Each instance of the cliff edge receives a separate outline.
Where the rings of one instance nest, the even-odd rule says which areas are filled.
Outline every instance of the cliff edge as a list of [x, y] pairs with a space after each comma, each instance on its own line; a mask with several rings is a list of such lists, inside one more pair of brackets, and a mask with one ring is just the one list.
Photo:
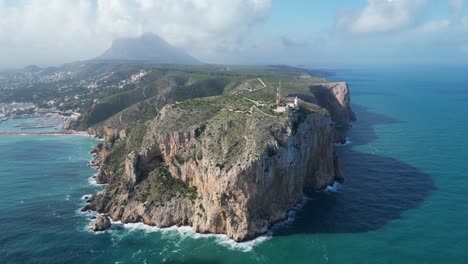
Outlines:
[[[108, 215], [114, 220], [120, 220], [124, 223], [140, 222], [161, 227], [188, 225], [198, 232], [224, 234], [237, 241], [244, 241], [266, 232], [271, 225], [287, 218], [287, 214], [302, 198], [304, 190], [320, 190], [336, 181], [342, 181], [343, 177], [333, 145], [336, 141], [336, 124], [350, 122], [355, 117], [349, 106], [349, 93], [347, 85], [327, 86], [314, 94], [319, 104], [303, 102], [299, 108], [285, 113], [277, 113], [271, 103], [239, 96], [218, 96], [193, 99], [164, 106], [153, 119], [128, 132], [124, 129], [118, 130], [104, 126], [100, 130], [107, 140], [93, 150], [96, 156], [94, 164], [100, 167], [96, 181], [109, 184], [103, 192], [93, 197], [83, 210], [94, 210]], [[322, 91], [326, 88], [329, 95]]]
[[333, 116], [333, 119], [339, 126], [348, 127], [350, 126], [352, 122], [356, 121], [355, 115], [351, 108], [350, 103], [350, 94], [348, 85], [344, 82], [333, 82], [331, 83], [323, 83], [317, 84], [310, 86], [311, 93], [315, 94], [315, 100], [313, 102], [329, 110], [331, 115]]

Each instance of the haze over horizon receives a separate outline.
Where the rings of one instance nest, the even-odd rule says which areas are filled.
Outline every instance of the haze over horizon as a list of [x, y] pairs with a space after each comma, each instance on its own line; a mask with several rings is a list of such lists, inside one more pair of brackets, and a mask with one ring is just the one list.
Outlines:
[[103, 53], [111, 44], [114, 39], [124, 37], [135, 37], [147, 32], [156, 33], [176, 47], [182, 48], [201, 61], [208, 63], [235, 64], [306, 64], [320, 66], [330, 66], [347, 64], [464, 64], [468, 58], [468, 12], [464, 0], [361, 0], [343, 1], [333, 0], [325, 2], [300, 0], [293, 3], [276, 0], [236, 0], [226, 1], [194, 0], [181, 1], [159, 0], [78, 0], [24, 0], [18, 1], [0, 0], [0, 68], [15, 68], [33, 64], [41, 66], [52, 66], [74, 61], [92, 59]]

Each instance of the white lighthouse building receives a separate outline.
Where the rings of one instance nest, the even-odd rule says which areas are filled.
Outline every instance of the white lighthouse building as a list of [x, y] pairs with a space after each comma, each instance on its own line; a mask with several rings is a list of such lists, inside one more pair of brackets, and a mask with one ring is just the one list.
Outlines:
[[299, 107], [300, 102], [297, 96], [295, 98], [293, 102], [288, 102], [285, 104], [281, 103], [281, 95], [280, 91], [281, 87], [281, 81], [279, 81], [279, 85], [277, 89], [276, 96], [276, 112], [285, 112], [289, 110], [296, 109], [300, 108]]

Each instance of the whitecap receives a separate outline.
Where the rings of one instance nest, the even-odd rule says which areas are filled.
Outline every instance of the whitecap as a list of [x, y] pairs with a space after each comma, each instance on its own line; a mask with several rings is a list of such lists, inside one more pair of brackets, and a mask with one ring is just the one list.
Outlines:
[[[140, 230], [149, 233], [159, 232], [166, 236], [178, 236], [182, 238], [185, 238], [189, 237], [193, 239], [207, 239], [212, 238], [219, 244], [228, 248], [235, 250], [239, 250], [245, 252], [251, 251], [255, 246], [267, 240], [272, 236], [271, 232], [264, 235], [260, 236], [253, 240], [242, 242], [237, 242], [230, 238], [226, 235], [222, 234], [203, 234], [195, 232], [192, 227], [188, 226], [181, 226], [179, 227], [175, 226], [164, 228], [160, 228], [155, 226], [151, 226], [141, 223], [129, 223], [127, 224], [123, 224], [124, 228], [130, 231]], [[112, 222], [112, 226], [117, 224], [121, 224], [121, 221]]]
[[101, 184], [96, 181], [97, 173], [94, 174], [94, 175], [89, 178], [88, 177], [88, 181], [91, 185], [96, 186], [106, 186], [106, 184]]
[[274, 232], [274, 231], [291, 224], [296, 220], [297, 213], [302, 211], [304, 206], [310, 201], [312, 200], [312, 199], [304, 195], [301, 201], [295, 205], [295, 207], [289, 211], [288, 211], [287, 215], [287, 219], [284, 220], [279, 222], [272, 226], [270, 230]]
[[[146, 233], [153, 233], [158, 232], [167, 238], [174, 238], [175, 235], [183, 239], [187, 238], [196, 239], [214, 239], [215, 242], [227, 248], [244, 252], [249, 252], [255, 247], [269, 240], [273, 237], [274, 231], [278, 229], [294, 222], [296, 218], [297, 212], [301, 211], [304, 206], [312, 199], [306, 196], [303, 196], [302, 200], [291, 210], [287, 214], [287, 219], [286, 219], [275, 224], [264, 234], [257, 237], [255, 239], [242, 242], [237, 242], [224, 234], [203, 234], [195, 232], [191, 226], [174, 226], [163, 228], [148, 225], [140, 222], [138, 223], [123, 223], [120, 221], [115, 221], [111, 220], [111, 228], [105, 231], [95, 232], [91, 231], [87, 228], [88, 231], [98, 234], [108, 232], [112, 232], [112, 230], [119, 230], [124, 229], [130, 231], [142, 231]], [[81, 212], [80, 210], [77, 210], [81, 215], [85, 215], [90, 218], [98, 216], [99, 213], [92, 211]]]
[[81, 207], [74, 211], [79, 215], [87, 217], [89, 219], [94, 218], [92, 217], [96, 217], [100, 214], [98, 212], [90, 210], [85, 211], [81, 211]]
[[330, 192], [334, 193], [338, 192], [341, 186], [341, 184], [340, 183], [335, 181], [332, 186], [327, 186], [325, 190], [323, 191], [326, 192]]
[[336, 147], [342, 147], [347, 146], [353, 143], [352, 142], [349, 138], [350, 137], [346, 137], [346, 141], [343, 143], [334, 143], [333, 145]]
[[81, 200], [85, 200], [85, 201], [89, 199], [94, 195], [90, 194], [86, 194], [88, 195], [83, 195], [81, 198]]

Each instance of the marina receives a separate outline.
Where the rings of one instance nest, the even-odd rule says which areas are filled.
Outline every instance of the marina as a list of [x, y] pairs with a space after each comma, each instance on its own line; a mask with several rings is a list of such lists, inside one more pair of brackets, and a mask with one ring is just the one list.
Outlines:
[[57, 132], [49, 131], [0, 131], [0, 135], [89, 135], [85, 132], [69, 130], [64, 130], [62, 131], [55, 131]]
[[57, 130], [62, 130], [64, 126], [67, 121], [67, 118], [60, 116], [53, 116], [49, 117], [43, 117], [35, 118], [31, 121], [18, 124], [14, 126], [22, 130], [36, 129], [40, 129], [51, 128]]

